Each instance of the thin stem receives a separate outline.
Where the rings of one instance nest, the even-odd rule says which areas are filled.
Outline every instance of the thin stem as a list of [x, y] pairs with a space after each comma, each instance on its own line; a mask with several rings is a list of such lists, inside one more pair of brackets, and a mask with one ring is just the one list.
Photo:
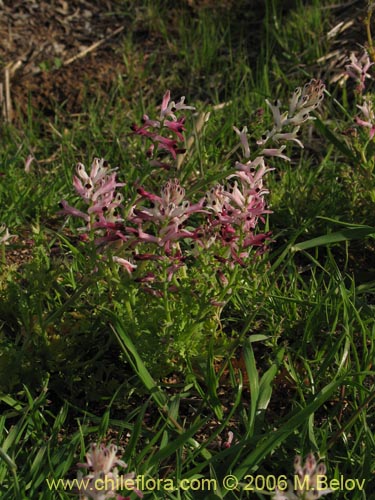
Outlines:
[[375, 62], [375, 53], [372, 36], [371, 31], [371, 20], [374, 7], [374, 4], [370, 1], [369, 0], [368, 12], [366, 17], [365, 18], [364, 22], [366, 30], [368, 43], [368, 51], [370, 54], [372, 61]]
[[5, 245], [6, 244], [2, 244], [1, 246], [0, 244], [1, 250], [1, 264], [5, 266], [6, 262]]
[[163, 296], [164, 308], [166, 315], [166, 320], [168, 324], [172, 324], [171, 315], [169, 304], [169, 300], [168, 285], [169, 285], [167, 273], [167, 263], [164, 267], [163, 288], [164, 288], [163, 292]]

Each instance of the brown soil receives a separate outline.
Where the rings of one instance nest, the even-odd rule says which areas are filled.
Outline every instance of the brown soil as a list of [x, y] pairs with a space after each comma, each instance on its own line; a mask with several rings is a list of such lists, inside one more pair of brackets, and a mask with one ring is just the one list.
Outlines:
[[[95, 94], [108, 92], [117, 76], [125, 73], [123, 38], [130, 28], [134, 29], [133, 20], [139, 16], [142, 2], [118, 0], [55, 0], [51, 2], [40, 0], [0, 0], [0, 103], [2, 118], [12, 122], [20, 111], [25, 113], [29, 104], [47, 114], [53, 114], [56, 104], [63, 104], [68, 113], [80, 112], [83, 97], [87, 88]], [[352, 31], [361, 31], [361, 36], [354, 36], [354, 40], [364, 39], [360, 2], [352, 1], [332, 10], [332, 27], [336, 27], [333, 43], [335, 55], [328, 58], [331, 71], [340, 59], [339, 67], [343, 65], [348, 53], [347, 40], [352, 51], [358, 47], [358, 42], [353, 41]], [[195, 13], [202, 8], [222, 8], [228, 12], [245, 9], [246, 1], [222, 0], [182, 0], [173, 4], [171, 11], [184, 7]], [[141, 52], [155, 50], [155, 41], [151, 40], [147, 27], [139, 26], [139, 33], [134, 33]]]
[[[123, 55], [123, 38], [130, 28], [134, 29], [133, 20], [142, 17], [144, 6], [141, 1], [126, 2], [122, 0], [53, 0], [52, 2], [40, 0], [0, 0], [0, 103], [2, 118], [8, 121], [14, 121], [19, 111], [25, 112], [29, 104], [47, 114], [52, 113], [57, 104], [64, 104], [67, 113], [79, 112], [83, 96], [87, 88], [97, 93], [107, 93], [117, 76], [125, 71]], [[213, 0], [182, 0], [175, 4], [173, 9], [185, 7], [193, 13], [202, 8], [229, 8], [234, 0], [211, 1]], [[135, 33], [141, 52], [150, 45], [150, 34], [146, 27], [139, 26], [139, 33]]]
[[90, 81], [92, 85], [103, 91], [107, 90], [118, 72], [123, 69], [121, 49], [122, 39], [121, 35], [126, 28], [126, 19], [115, 14], [113, 1], [57, 0], [50, 2], [31, 0], [8, 0], [0, 3], [0, 65], [3, 69], [0, 79], [2, 83], [2, 111], [5, 118], [11, 121], [17, 110], [26, 111], [30, 99], [32, 106], [48, 112], [57, 103], [66, 103], [67, 112], [72, 112], [79, 108], [85, 83]]

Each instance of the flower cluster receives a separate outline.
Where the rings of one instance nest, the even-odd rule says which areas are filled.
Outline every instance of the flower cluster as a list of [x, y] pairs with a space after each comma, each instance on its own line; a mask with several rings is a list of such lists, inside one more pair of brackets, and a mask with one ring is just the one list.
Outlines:
[[117, 447], [112, 444], [108, 447], [103, 444], [91, 444], [90, 448], [86, 456], [86, 462], [77, 464], [79, 468], [85, 468], [89, 472], [84, 476], [80, 470], [78, 473], [78, 479], [80, 499], [83, 500], [105, 500], [111, 498], [116, 498], [116, 500], [128, 500], [130, 497], [124, 497], [117, 493], [117, 485], [121, 483], [126, 485], [128, 489], [132, 489], [139, 498], [143, 498], [143, 493], [135, 488], [128, 488], [128, 486], [134, 486], [134, 481], [135, 473], [128, 473], [121, 476], [121, 482], [118, 472], [117, 465], [126, 469], [127, 465], [117, 457]]
[[[260, 246], [260, 251], [264, 250], [264, 243], [269, 238], [270, 233], [254, 235], [254, 231], [259, 219], [264, 222], [263, 216], [268, 213], [264, 197], [268, 192], [263, 186], [263, 176], [269, 171], [273, 169], [266, 166], [266, 157], [278, 157], [285, 160], [290, 161], [289, 157], [284, 154], [287, 141], [293, 141], [303, 148], [303, 144], [298, 137], [301, 124], [315, 118], [310, 115], [321, 103], [324, 97], [325, 86], [321, 80], [312, 79], [303, 88], [299, 87], [295, 90], [289, 104], [289, 109], [281, 114], [281, 103], [278, 99], [273, 105], [269, 100], [265, 100], [272, 111], [274, 126], [256, 142], [261, 149], [252, 157], [247, 134], [247, 126], [240, 130], [236, 127], [232, 127], [239, 137], [245, 163], [237, 162], [236, 166], [237, 172], [229, 176], [230, 187], [226, 189], [222, 186], [215, 186], [207, 197], [207, 205], [217, 211], [217, 220], [211, 225], [216, 226], [221, 223], [221, 229], [225, 234], [224, 240], [231, 248], [231, 255], [233, 259], [240, 263], [248, 256], [247, 248], [253, 246]], [[238, 252], [237, 244], [240, 233], [244, 236], [241, 241], [242, 253]], [[278, 147], [264, 147], [273, 142]]]
[[231, 260], [242, 265], [249, 254], [250, 247], [258, 247], [258, 254], [265, 250], [265, 240], [269, 239], [270, 233], [254, 234], [259, 219], [264, 223], [264, 215], [271, 212], [267, 209], [264, 197], [268, 192], [263, 186], [263, 175], [271, 169], [266, 167], [263, 159], [255, 163], [250, 161], [244, 164], [237, 162], [236, 166], [237, 172], [228, 176], [226, 186], [217, 183], [205, 196], [203, 206], [208, 212], [207, 223], [201, 235], [198, 239], [198, 244], [206, 249], [218, 241], [220, 246], [228, 249], [227, 254], [221, 260]]
[[[177, 270], [183, 266], [187, 257], [203, 255], [210, 249], [210, 254], [220, 265], [227, 264], [232, 268], [236, 263], [244, 267], [254, 247], [257, 254], [264, 252], [271, 233], [259, 233], [257, 229], [259, 222], [265, 223], [265, 215], [271, 213], [267, 206], [265, 198], [269, 191], [264, 187], [264, 175], [272, 169], [266, 165], [266, 158], [276, 156], [289, 160], [284, 153], [285, 143], [276, 148], [266, 147], [266, 143], [292, 141], [304, 147], [297, 135], [301, 124], [313, 118], [310, 113], [318, 107], [324, 96], [324, 84], [319, 80], [312, 80], [302, 88], [296, 89], [290, 101], [289, 110], [282, 114], [279, 100], [274, 105], [267, 101], [273, 113], [274, 127], [258, 141], [259, 153], [252, 156], [245, 126], [241, 131], [234, 126], [235, 132], [239, 135], [244, 159], [236, 162], [236, 169], [228, 174], [224, 182], [213, 186], [206, 192], [197, 193], [195, 200], [190, 200], [178, 178], [171, 178], [161, 187], [160, 194], [154, 193], [139, 185], [133, 203], [124, 206], [124, 198], [116, 189], [125, 185], [117, 181], [116, 174], [104, 159], [94, 159], [89, 174], [82, 163], [78, 163], [73, 183], [77, 193], [88, 206], [87, 213], [72, 207], [64, 199], [61, 203], [62, 213], [82, 219], [87, 224], [81, 229], [83, 239], [88, 240], [92, 237], [99, 247], [116, 242], [116, 255], [111, 258], [131, 273], [138, 267], [131, 261], [152, 261], [166, 270], [169, 282]], [[182, 134], [184, 117], [178, 118], [175, 114], [181, 110], [195, 108], [185, 105], [183, 96], [178, 103], [171, 101], [169, 90], [163, 96], [159, 120], [153, 120], [144, 114], [142, 126], [133, 126], [134, 133], [152, 140], [150, 153], [154, 166], [165, 168], [166, 164], [155, 159], [154, 150], [167, 151], [174, 159], [181, 150], [180, 145], [184, 138]], [[156, 278], [152, 271], [136, 279], [145, 282], [153, 282]], [[174, 134], [174, 138], [166, 137], [161, 132], [165, 130]]]
[[375, 115], [372, 102], [370, 96], [366, 95], [362, 95], [365, 89], [365, 81], [372, 78], [369, 72], [370, 67], [375, 63], [370, 63], [370, 58], [368, 53], [365, 50], [361, 56], [358, 59], [354, 53], [351, 54], [350, 59], [350, 64], [346, 66], [346, 73], [357, 82], [357, 92], [362, 100], [362, 104], [356, 106], [360, 111], [362, 116], [356, 116], [355, 119], [356, 123], [360, 126], [368, 129], [369, 139], [371, 140], [375, 134]]
[[[301, 147], [304, 147], [298, 136], [300, 127], [304, 122], [315, 119], [310, 113], [317, 109], [323, 100], [325, 87], [324, 83], [320, 80], [313, 79], [302, 87], [296, 87], [289, 104], [289, 109], [281, 114], [281, 103], [278, 99], [272, 104], [268, 99], [266, 102], [272, 112], [274, 124], [272, 129], [265, 134], [261, 139], [257, 141], [258, 145], [263, 147], [267, 143], [272, 141], [276, 143], [293, 141]], [[277, 156], [289, 161], [289, 158], [282, 153], [287, 146], [284, 144], [278, 148], [265, 148], [260, 152], [260, 156]], [[289, 130], [291, 126], [293, 130]]]
[[362, 113], [363, 119], [358, 116], [355, 119], [357, 124], [363, 127], [368, 128], [369, 138], [370, 140], [374, 137], [375, 133], [375, 115], [372, 102], [366, 95], [363, 99], [363, 105], [356, 105]]
[[365, 50], [362, 55], [358, 58], [353, 51], [350, 56], [350, 63], [346, 67], [346, 71], [347, 75], [354, 79], [357, 83], [357, 87], [356, 89], [359, 94], [362, 94], [365, 89], [365, 84], [366, 78], [372, 78], [368, 71], [373, 64], [370, 60], [369, 53]]
[[111, 171], [107, 162], [103, 159], [100, 160], [95, 158], [92, 164], [90, 174], [87, 174], [85, 167], [82, 163], [78, 163], [76, 167], [76, 174], [73, 179], [73, 184], [77, 193], [89, 206], [87, 213], [81, 211], [69, 205], [66, 201], [62, 200], [60, 204], [63, 214], [72, 215], [81, 218], [86, 222], [86, 226], [80, 230], [89, 232], [93, 229], [113, 227], [120, 221], [117, 210], [123, 200], [121, 193], [116, 192], [116, 188], [125, 185], [116, 181], [116, 173]]
[[[149, 200], [151, 203], [151, 207], [140, 206], [133, 209], [133, 214], [132, 221], [138, 224], [138, 241], [155, 243], [165, 248], [166, 252], [170, 253], [172, 242], [182, 238], [193, 238], [195, 234], [184, 229], [184, 224], [191, 214], [202, 211], [202, 203], [200, 202], [193, 204], [185, 198], [185, 190], [180, 184], [178, 179], [171, 179], [162, 187], [160, 196], [148, 192], [141, 188], [138, 189], [141, 201]], [[157, 228], [157, 236], [144, 232], [141, 225], [146, 222], [152, 222], [152, 225]]]
[[179, 102], [171, 101], [170, 91], [168, 89], [163, 97], [159, 119], [151, 119], [147, 114], [143, 115], [141, 125], [133, 124], [131, 128], [134, 134], [146, 137], [152, 142], [147, 151], [147, 155], [150, 159], [150, 165], [154, 167], [161, 167], [168, 170], [171, 166], [163, 156], [170, 154], [175, 161], [177, 157], [177, 154], [181, 154], [185, 153], [185, 143], [183, 133], [186, 130], [184, 126], [186, 118], [185, 116], [176, 117], [176, 113], [182, 110], [195, 110], [195, 107], [185, 105], [185, 96], [181, 97]]
[[[238, 172], [228, 176], [226, 187], [217, 185], [194, 203], [186, 198], [185, 191], [178, 179], [170, 179], [161, 189], [160, 195], [150, 193], [140, 186], [137, 191], [139, 196], [133, 205], [123, 210], [123, 196], [116, 192], [116, 187], [124, 185], [116, 181], [115, 173], [110, 173], [109, 165], [102, 159], [95, 158], [89, 175], [82, 163], [77, 165], [78, 176], [74, 176], [74, 185], [78, 194], [89, 206], [86, 213], [71, 206], [63, 199], [60, 204], [62, 209], [60, 213], [77, 217], [85, 221], [86, 225], [80, 228], [83, 240], [88, 240], [93, 232], [96, 245], [107, 245], [120, 240], [131, 253], [136, 260], [161, 260], [165, 256], [175, 263], [170, 269], [176, 270], [184, 263], [179, 242], [189, 240], [202, 248], [209, 248], [216, 242], [219, 248], [229, 248], [224, 261], [231, 260], [243, 264], [252, 246], [262, 249], [269, 234], [254, 234], [259, 218], [264, 221], [263, 216], [268, 212], [264, 196], [268, 191], [263, 188], [263, 175], [271, 169], [265, 167], [264, 161], [237, 163]], [[136, 267], [127, 256], [116, 255], [113, 260], [123, 266], [130, 274]], [[193, 214], [200, 214], [205, 218], [195, 227], [187, 226]], [[157, 250], [150, 254], [146, 248], [142, 250], [142, 245], [151, 245]]]
[[302, 467], [302, 460], [300, 456], [296, 456], [294, 463], [294, 468], [295, 474], [293, 484], [289, 482], [289, 487], [287, 491], [281, 491], [277, 489], [275, 495], [273, 496], [273, 500], [315, 500], [332, 492], [332, 490], [320, 486], [320, 479], [326, 476], [326, 466], [323, 462], [318, 463], [311, 452], [307, 457], [304, 465]]

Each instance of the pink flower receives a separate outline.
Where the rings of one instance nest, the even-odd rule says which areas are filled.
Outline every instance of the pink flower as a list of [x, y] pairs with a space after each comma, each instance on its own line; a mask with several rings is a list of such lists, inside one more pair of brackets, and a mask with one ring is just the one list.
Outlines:
[[29, 154], [26, 159], [25, 161], [25, 165], [24, 169], [26, 174], [30, 173], [31, 164], [35, 159], [33, 155]]
[[171, 91], [167, 90], [163, 97], [161, 108], [160, 117], [161, 120], [167, 117], [171, 117], [173, 121], [177, 121], [177, 118], [174, 112], [184, 109], [191, 110], [195, 110], [195, 107], [191, 106], [184, 105], [185, 95], [181, 97], [179, 102], [175, 103], [174, 101], [170, 101], [170, 92]]
[[166, 127], [176, 134], [180, 141], [184, 141], [184, 138], [182, 134], [183, 131], [186, 131], [185, 126], [184, 128], [185, 117], [181, 117], [175, 121], [165, 120], [164, 122], [164, 126]]
[[91, 199], [95, 202], [88, 208], [88, 214], [94, 213], [98, 213], [106, 216], [106, 220], [114, 220], [118, 221], [120, 219], [114, 215], [114, 210], [122, 205], [123, 197], [121, 193], [117, 193], [114, 197], [114, 190], [107, 193], [103, 193], [97, 197], [95, 196]]
[[[245, 266], [245, 259], [249, 257], [249, 247], [258, 247], [257, 254], [265, 250], [265, 243], [270, 234], [253, 234], [259, 220], [264, 221], [264, 215], [272, 211], [267, 210], [264, 195], [269, 192], [263, 188], [263, 177], [270, 169], [266, 167], [263, 156], [259, 156], [253, 161], [249, 161], [244, 164], [237, 161], [236, 166], [238, 172], [227, 176], [228, 183], [227, 187], [217, 184], [205, 195], [203, 207], [214, 215], [202, 229], [203, 235], [196, 231], [195, 238], [200, 247], [208, 248], [216, 242], [220, 242], [222, 247], [228, 247], [227, 255], [222, 262], [230, 262], [230, 258], [241, 266]], [[277, 150], [270, 153], [281, 153]]]
[[[61, 214], [69, 215], [81, 218], [86, 222], [86, 228], [79, 228], [90, 233], [92, 229], [96, 230], [96, 236], [101, 236], [95, 240], [100, 245], [120, 239], [126, 240], [128, 237], [120, 235], [118, 224], [122, 222], [119, 209], [122, 205], [123, 197], [121, 193], [116, 192], [117, 188], [125, 185], [116, 181], [116, 173], [110, 170], [107, 162], [103, 159], [95, 158], [92, 163], [90, 174], [87, 173], [85, 167], [82, 163], [78, 163], [76, 167], [77, 175], [74, 176], [73, 183], [76, 191], [89, 206], [86, 213], [74, 207], [71, 207], [64, 199], [59, 203], [62, 208]], [[103, 235], [103, 231], [97, 231], [101, 229], [105, 230], [106, 234]]]
[[262, 247], [263, 248], [266, 241], [270, 240], [271, 232], [266, 232], [268, 233], [258, 234], [257, 235], [251, 234], [246, 237], [243, 243], [243, 247], [246, 248], [250, 246]]
[[[312, 120], [315, 118], [309, 114], [317, 108], [318, 108], [324, 98], [325, 84], [320, 80], [313, 79], [302, 87], [296, 88], [290, 101], [288, 111], [283, 113], [280, 112], [281, 104], [277, 99], [273, 104], [267, 100], [265, 101], [271, 110], [273, 116], [274, 124], [273, 128], [264, 135], [261, 139], [257, 141], [257, 144], [262, 146], [271, 140], [278, 142], [282, 139], [286, 141], [291, 140], [295, 142], [301, 147], [303, 146], [301, 141], [297, 137], [298, 130], [300, 125], [308, 120]], [[294, 126], [293, 132], [283, 130], [291, 125]]]
[[202, 205], [207, 209], [211, 210], [217, 214], [221, 214], [225, 208], [229, 200], [225, 193], [224, 187], [218, 183], [216, 186], [212, 187], [210, 191], [205, 195], [205, 199]]
[[158, 221], [163, 222], [175, 219], [181, 224], [193, 211], [199, 211], [201, 205], [191, 206], [188, 201], [184, 201], [185, 191], [176, 178], [167, 182], [161, 190], [161, 195], [160, 197], [147, 192], [141, 188], [137, 190], [142, 196], [154, 202], [154, 206], [151, 208], [141, 207], [133, 211], [141, 219]]
[[107, 160], [95, 158], [92, 164], [90, 174], [87, 174], [85, 167], [82, 163], [78, 163], [76, 167], [77, 176], [74, 176], [73, 183], [78, 194], [89, 204], [91, 200], [95, 201], [102, 195], [114, 193], [115, 189], [124, 185], [123, 183], [117, 183], [115, 173], [109, 174], [109, 167], [106, 161]]
[[234, 436], [233, 432], [231, 431], [228, 432], [228, 437], [227, 439], [222, 445], [223, 448], [230, 448], [232, 444]]
[[356, 80], [358, 84], [357, 89], [357, 93], [362, 93], [365, 88], [365, 82], [366, 78], [372, 78], [368, 71], [374, 63], [369, 61], [370, 59], [367, 51], [364, 51], [362, 55], [358, 59], [354, 52], [351, 53], [350, 58], [350, 64], [346, 66], [346, 74]]
[[280, 110], [281, 106], [281, 104], [280, 100], [276, 100], [273, 104], [267, 99], [266, 100], [267, 104], [271, 110], [273, 116], [274, 122], [274, 126], [276, 131], [280, 131], [284, 125], [287, 119], [289, 113], [285, 113], [281, 114]]
[[304, 147], [302, 142], [298, 139], [298, 134], [300, 127], [301, 126], [298, 126], [294, 128], [292, 132], [278, 133], [274, 134], [273, 139], [275, 142], [284, 141], [292, 141], [296, 142], [302, 149]]
[[155, 128], [160, 129], [161, 125], [160, 121], [151, 119], [145, 114], [142, 118], [142, 124], [141, 126], [137, 126], [137, 124], [132, 124], [131, 128], [134, 133], [138, 135], [145, 136], [151, 138], [154, 136], [154, 132], [152, 132], [148, 129], [152, 129]]
[[369, 138], [371, 139], [374, 137], [375, 133], [375, 124], [372, 123], [367, 121], [362, 120], [358, 117], [356, 117], [356, 121], [358, 125], [369, 128], [370, 129], [369, 134]]
[[[139, 194], [152, 202], [152, 206], [148, 207], [140, 206], [133, 209], [132, 221], [139, 225], [138, 232], [138, 240], [144, 242], [155, 243], [168, 249], [170, 248], [170, 242], [184, 238], [193, 238], [195, 233], [183, 229], [182, 224], [189, 218], [192, 213], [203, 211], [201, 203], [191, 205], [188, 200], [184, 200], [185, 195], [185, 191], [177, 179], [171, 179], [161, 188], [161, 196], [155, 195], [146, 191], [142, 188], [137, 189]], [[144, 231], [141, 225], [145, 222], [151, 222], [157, 225], [157, 234], [151, 234]]]
[[162, 243], [161, 238], [144, 232], [140, 227], [138, 230], [138, 240], [143, 242], [150, 243], [155, 243], [159, 245], [163, 244]]
[[253, 162], [249, 162], [244, 164], [237, 162], [235, 167], [240, 171], [233, 175], [228, 177], [228, 179], [235, 177], [242, 179], [242, 181], [249, 184], [252, 189], [257, 189], [262, 190], [263, 186], [263, 178], [266, 173], [270, 171], [274, 170], [274, 168], [268, 168], [265, 164], [263, 157], [258, 157]]
[[365, 96], [363, 106], [357, 105], [357, 106], [362, 112], [364, 116], [365, 120], [364, 120], [356, 116], [356, 122], [361, 126], [369, 128], [369, 138], [372, 139], [375, 134], [375, 114], [373, 108], [372, 102]]
[[112, 258], [114, 262], [118, 263], [119, 264], [130, 274], [135, 270], [137, 266], [133, 264], [128, 260], [120, 257], [114, 256]]
[[243, 152], [245, 158], [250, 158], [250, 149], [248, 140], [247, 135], [248, 130], [247, 127], [243, 127], [242, 131], [241, 131], [236, 127], [233, 126], [233, 129], [240, 138], [240, 141]]
[[283, 152], [286, 147], [286, 145], [284, 145], [277, 149], [275, 148], [268, 149], [264, 149], [261, 151], [261, 155], [268, 156], [278, 157], [288, 161], [291, 161], [290, 158], [283, 154]]
[[[142, 121], [142, 125], [140, 126], [133, 124], [131, 128], [135, 134], [147, 137], [152, 143], [148, 148], [146, 154], [150, 161], [151, 166], [160, 167], [166, 169], [170, 169], [171, 165], [164, 161], [163, 154], [170, 154], [175, 161], [177, 158], [177, 154], [185, 153], [184, 140], [183, 132], [185, 131], [184, 122], [185, 124], [185, 115], [177, 118], [176, 113], [182, 110], [194, 110], [194, 107], [185, 105], [185, 96], [181, 97], [180, 101], [176, 103], [171, 100], [170, 92], [168, 89], [163, 96], [159, 120], [151, 120], [148, 115], [144, 115]], [[155, 149], [162, 157], [154, 157]]]
[[320, 105], [324, 98], [325, 85], [321, 80], [311, 79], [310, 82], [306, 83], [303, 88], [299, 87], [295, 89], [294, 93], [290, 101], [288, 117], [288, 123], [292, 123], [298, 125], [307, 119], [311, 119], [311, 116], [306, 116]]
[[125, 468], [128, 466], [121, 460], [117, 458], [117, 446], [111, 444], [108, 448], [103, 444], [98, 445], [94, 443], [90, 445], [90, 449], [86, 454], [86, 462], [77, 464], [80, 468], [84, 467], [90, 469], [95, 473], [103, 472], [105, 474], [109, 473], [117, 464]]
[[162, 119], [167, 116], [171, 114], [172, 107], [173, 107], [171, 102], [171, 106], [169, 106], [170, 100], [170, 90], [167, 90], [164, 95], [163, 97], [160, 114], [160, 119]]
[[157, 142], [158, 148], [159, 149], [164, 149], [168, 151], [172, 156], [175, 160], [176, 159], [177, 153], [177, 141], [173, 139], [167, 138], [160, 135], [155, 135], [153, 139]]
[[89, 222], [90, 218], [88, 214], [81, 211], [69, 205], [65, 200], [61, 200], [59, 204], [62, 209], [62, 210], [57, 213], [60, 215], [72, 215], [72, 216], [81, 218], [87, 222]]
[[160, 128], [161, 126], [161, 124], [159, 120], [156, 120], [150, 119], [148, 115], [144, 114], [142, 118], [143, 129], [144, 128]]

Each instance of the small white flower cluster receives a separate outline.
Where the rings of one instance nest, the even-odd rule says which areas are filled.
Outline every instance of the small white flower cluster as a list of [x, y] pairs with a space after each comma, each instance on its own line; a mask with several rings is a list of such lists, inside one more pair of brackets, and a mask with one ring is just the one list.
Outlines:
[[[274, 121], [274, 127], [264, 135], [256, 144], [263, 146], [271, 140], [277, 143], [281, 141], [294, 141], [303, 149], [303, 144], [298, 138], [298, 134], [300, 129], [300, 125], [309, 120], [315, 119], [310, 113], [319, 107], [324, 98], [325, 84], [320, 80], [313, 79], [302, 87], [296, 87], [289, 104], [289, 110], [281, 114], [281, 103], [278, 99], [273, 105], [270, 101], [266, 100], [267, 105], [270, 107]], [[284, 144], [279, 150], [271, 149], [264, 149], [260, 154], [267, 156], [281, 156], [280, 154], [286, 146]], [[283, 131], [290, 125], [294, 127], [292, 131]], [[288, 159], [286, 156], [282, 158]]]
[[[6, 224], [0, 224], [0, 241], [0, 245], [5, 244], [5, 245], [9, 244], [9, 241], [10, 239], [15, 237], [15, 235], [11, 235], [9, 232], [8, 228], [4, 225]], [[2, 236], [1, 235], [3, 233], [4, 233]]]
[[[319, 107], [324, 98], [325, 84], [320, 80], [313, 79], [302, 87], [296, 88], [290, 100], [288, 111], [281, 113], [281, 103], [279, 99], [272, 103], [267, 99], [266, 102], [272, 112], [274, 124], [271, 130], [262, 136], [257, 142], [258, 146], [264, 146], [272, 141], [278, 145], [282, 142], [294, 141], [303, 149], [303, 145], [298, 136], [301, 124], [314, 118], [310, 113]], [[286, 156], [283, 152], [287, 144], [283, 144], [279, 147], [267, 147], [260, 151], [255, 161], [260, 158], [267, 157], [279, 157], [290, 162], [290, 158]], [[240, 131], [236, 126], [233, 130], [239, 135], [242, 149], [245, 158], [250, 158], [251, 154], [247, 136], [247, 126]], [[289, 129], [292, 125], [292, 130]]]
[[347, 75], [356, 80], [357, 84], [357, 89], [356, 89], [359, 94], [362, 94], [365, 89], [365, 83], [366, 79], [371, 79], [371, 75], [369, 72], [370, 67], [374, 64], [370, 59], [368, 52], [365, 50], [361, 56], [357, 57], [354, 52], [351, 54], [349, 59], [350, 63], [346, 66], [346, 71]]
[[346, 67], [346, 74], [357, 82], [356, 90], [362, 100], [362, 105], [357, 105], [357, 107], [360, 111], [362, 116], [356, 116], [355, 119], [356, 123], [360, 126], [368, 129], [369, 139], [372, 140], [375, 135], [375, 116], [371, 94], [363, 95], [366, 87], [365, 85], [366, 79], [372, 79], [372, 77], [368, 70], [375, 64], [370, 60], [369, 53], [365, 50], [359, 58], [353, 52], [350, 56], [350, 63]]
[[307, 457], [304, 465], [302, 467], [302, 460], [300, 456], [296, 456], [294, 463], [294, 468], [295, 472], [293, 484], [288, 480], [289, 487], [288, 490], [284, 491], [277, 489], [275, 494], [272, 498], [272, 500], [315, 500], [332, 492], [332, 489], [320, 488], [318, 479], [326, 475], [326, 467], [323, 462], [317, 463], [313, 453], [310, 453]]
[[[78, 473], [78, 481], [80, 485], [79, 495], [81, 500], [106, 500], [110, 498], [115, 498], [118, 500], [126, 499], [116, 493], [116, 485], [119, 478], [117, 466], [125, 468], [128, 465], [117, 457], [117, 447], [112, 444], [108, 447], [103, 444], [91, 444], [90, 448], [86, 455], [86, 462], [77, 464], [81, 468], [86, 468], [89, 472], [84, 476], [80, 470]], [[121, 476], [122, 481], [131, 480], [135, 477], [135, 473], [129, 473]], [[139, 498], [143, 498], [143, 494], [134, 487], [133, 491]]]

